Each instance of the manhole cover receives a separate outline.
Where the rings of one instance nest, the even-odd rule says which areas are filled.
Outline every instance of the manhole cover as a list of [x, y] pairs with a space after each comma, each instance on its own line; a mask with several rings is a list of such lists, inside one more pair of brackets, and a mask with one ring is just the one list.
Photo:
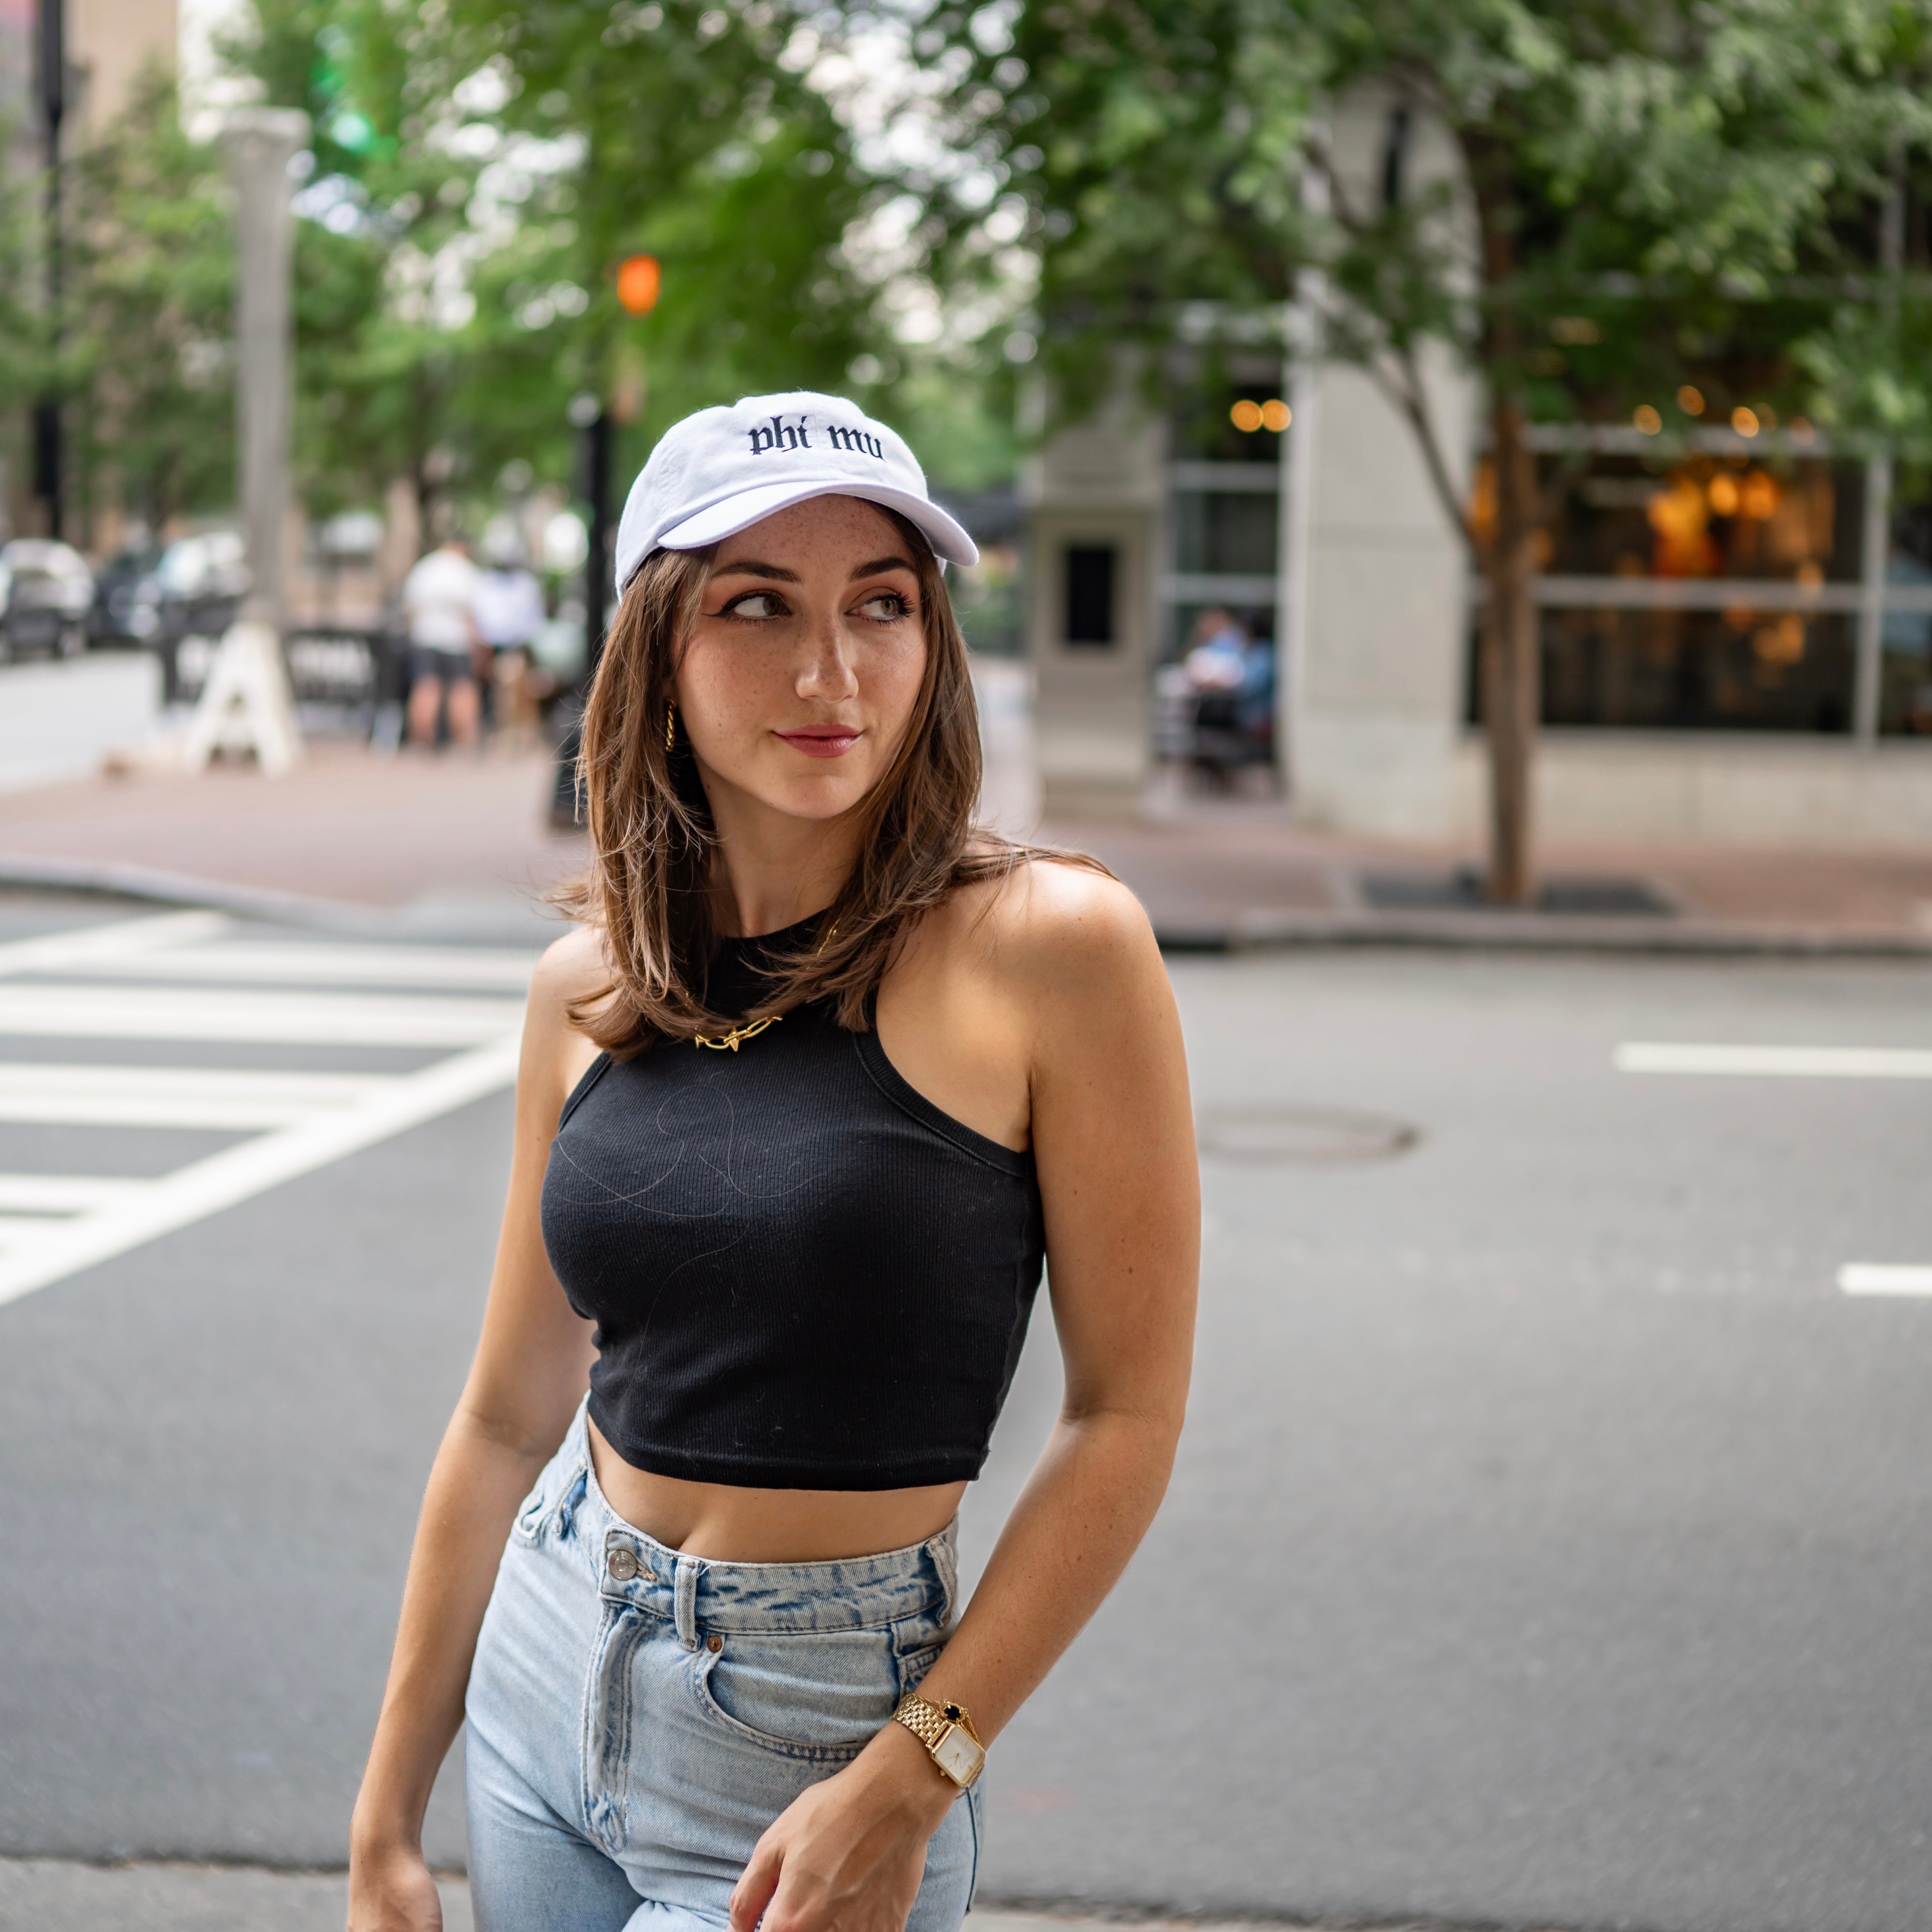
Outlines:
[[1422, 1138], [1420, 1128], [1391, 1117], [1340, 1109], [1285, 1107], [1217, 1108], [1204, 1112], [1196, 1125], [1201, 1152], [1226, 1160], [1245, 1162], [1317, 1164], [1352, 1162], [1394, 1158], [1413, 1148]]

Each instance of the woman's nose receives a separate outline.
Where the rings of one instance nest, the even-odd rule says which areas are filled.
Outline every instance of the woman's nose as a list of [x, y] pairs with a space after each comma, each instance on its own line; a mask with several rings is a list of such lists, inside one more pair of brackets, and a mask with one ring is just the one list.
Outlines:
[[856, 677], [842, 625], [835, 616], [813, 623], [806, 638], [806, 658], [800, 668], [797, 688], [800, 694], [836, 700], [851, 696], [856, 691]]

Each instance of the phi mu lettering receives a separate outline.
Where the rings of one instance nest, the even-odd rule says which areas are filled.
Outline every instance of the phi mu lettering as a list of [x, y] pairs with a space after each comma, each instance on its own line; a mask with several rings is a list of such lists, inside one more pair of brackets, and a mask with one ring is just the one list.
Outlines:
[[[755, 426], [748, 430], [752, 454], [758, 454], [772, 450], [788, 451], [812, 448], [807, 428], [808, 418], [802, 412], [792, 424], [778, 415], [770, 418], [770, 426]], [[866, 432], [828, 424], [826, 433], [833, 448], [868, 454], [883, 461], [884, 453], [880, 439]]]

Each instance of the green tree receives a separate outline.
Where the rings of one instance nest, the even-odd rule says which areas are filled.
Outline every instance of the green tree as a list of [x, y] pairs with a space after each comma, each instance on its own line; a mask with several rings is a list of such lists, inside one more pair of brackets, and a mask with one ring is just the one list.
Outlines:
[[[752, 388], [838, 384], [873, 337], [872, 292], [845, 256], [843, 238], [868, 193], [832, 110], [801, 73], [788, 16], [769, 6], [540, 4], [460, 0], [402, 9], [374, 0], [257, 0], [255, 28], [233, 50], [276, 102], [304, 107], [316, 124], [315, 171], [302, 192], [298, 246], [298, 451], [312, 506], [376, 495], [394, 477], [410, 478], [429, 528], [445, 499], [480, 496], [513, 457], [556, 482], [573, 476], [567, 399], [587, 388], [629, 422], [628, 463], [669, 419]], [[649, 316], [626, 316], [614, 288], [618, 262], [642, 251], [662, 262], [664, 301]]]
[[[1878, 272], [1892, 178], [1932, 136], [1926, 86], [1932, 8], [1922, 0], [1366, 0], [1345, 8], [1316, 0], [1024, 0], [1016, 10], [940, 4], [926, 25], [920, 51], [952, 63], [954, 138], [1026, 201], [1040, 272], [1046, 362], [1063, 410], [1090, 404], [1114, 365], [1104, 347], [1124, 340], [1158, 351], [1176, 337], [1184, 304], [1217, 304], [1232, 330], [1275, 326], [1297, 292], [1318, 290], [1323, 352], [1366, 370], [1411, 424], [1447, 514], [1484, 582], [1480, 682], [1491, 768], [1490, 892], [1507, 902], [1532, 894], [1529, 787], [1540, 680], [1532, 577], [1569, 475], [1541, 475], [1525, 433], [1538, 422], [1618, 423], [1708, 368], [1718, 350], [1750, 358], [1782, 398], [1824, 422], [1898, 431], [1924, 417], [1912, 356], [1925, 335], [1923, 284]], [[1333, 163], [1324, 116], [1371, 83], [1447, 127], [1460, 172], [1400, 196], [1360, 192]], [[1427, 343], [1446, 344], [1480, 380], [1490, 448], [1480, 499], [1451, 470], [1419, 370]], [[927, 191], [949, 248], [982, 218], [944, 183]], [[1152, 384], [1169, 365], [1156, 352], [1142, 358]]]
[[190, 142], [182, 128], [172, 76], [152, 68], [140, 76], [121, 116], [71, 164], [60, 385], [68, 398], [67, 429], [79, 509], [86, 521], [116, 503], [158, 528], [171, 518], [224, 507], [232, 501], [234, 446], [232, 335], [234, 252], [231, 203], [218, 148]]

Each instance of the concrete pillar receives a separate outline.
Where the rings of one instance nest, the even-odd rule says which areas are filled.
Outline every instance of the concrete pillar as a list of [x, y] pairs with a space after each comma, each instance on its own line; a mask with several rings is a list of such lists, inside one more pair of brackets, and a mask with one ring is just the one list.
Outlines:
[[284, 623], [284, 534], [290, 500], [292, 404], [292, 226], [287, 164], [310, 139], [309, 118], [297, 110], [247, 106], [226, 116], [221, 136], [236, 188], [238, 260], [236, 312], [238, 496], [253, 587], [241, 615], [280, 632]]
[[183, 754], [188, 770], [202, 770], [219, 749], [253, 752], [266, 774], [279, 776], [298, 762], [304, 751], [281, 650], [286, 611], [284, 562], [291, 491], [292, 232], [287, 164], [310, 137], [308, 117], [296, 110], [253, 107], [236, 110], [225, 119], [222, 137], [237, 191], [236, 331], [238, 496], [251, 586], [218, 651], [189, 731]]
[[1127, 372], [1114, 397], [1091, 418], [1052, 436], [1030, 460], [1022, 476], [1022, 499], [1028, 507], [1031, 576], [1028, 631], [1036, 684], [1035, 740], [1047, 814], [1131, 815], [1139, 811], [1152, 767], [1148, 705], [1156, 604], [1156, 543], [1162, 504], [1165, 424], [1141, 409]]

